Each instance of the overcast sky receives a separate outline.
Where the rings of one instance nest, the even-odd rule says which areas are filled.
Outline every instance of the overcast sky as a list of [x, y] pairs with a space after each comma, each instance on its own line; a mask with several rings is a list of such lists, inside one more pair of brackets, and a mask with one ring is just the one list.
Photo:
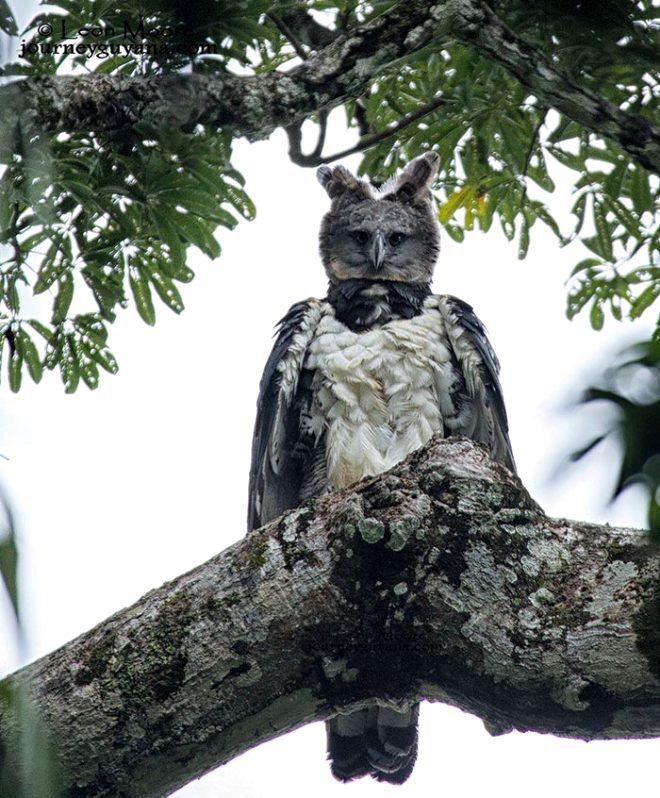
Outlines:
[[[276, 133], [267, 143], [237, 142], [235, 161], [259, 210], [257, 220], [218, 234], [224, 253], [215, 263], [194, 252], [189, 260], [198, 277], [182, 291], [187, 310], [178, 318], [160, 304], [156, 328], [145, 326], [131, 307], [111, 330], [111, 345], [121, 365], [118, 376], [104, 375], [99, 389], [65, 396], [58, 376], [48, 373], [39, 387], [27, 382], [17, 397], [0, 385], [0, 451], [10, 459], [0, 462], [0, 478], [15, 505], [21, 536], [21, 579], [31, 658], [48, 653], [163, 582], [193, 567], [239, 539], [244, 533], [250, 446], [259, 377], [271, 345], [272, 327], [294, 301], [325, 293], [325, 280], [317, 252], [317, 230], [329, 202], [312, 173], [288, 163], [284, 134]], [[609, 318], [602, 333], [592, 332], [585, 317], [569, 323], [564, 314], [567, 274], [581, 255], [577, 247], [560, 250], [552, 236], [534, 228], [530, 255], [522, 264], [495, 224], [490, 234], [473, 233], [459, 246], [445, 236], [433, 286], [437, 292], [454, 294], [471, 303], [486, 324], [502, 366], [502, 381], [510, 419], [512, 443], [522, 481], [549, 514], [633, 526], [644, 525], [644, 505], [632, 490], [612, 508], [604, 502], [615, 475], [615, 448], [607, 445], [558, 481], [549, 479], [564, 455], [592, 428], [583, 414], [564, 409], [609, 355], [628, 342], [648, 335], [651, 320], [617, 325]], [[561, 794], [615, 798], [644, 790], [657, 780], [657, 742], [647, 741], [583, 743], [530, 734], [490, 738], [477, 719], [441, 705], [422, 707], [420, 756], [412, 777], [395, 795], [453, 794], [548, 798]], [[324, 761], [324, 725], [315, 724], [255, 749], [175, 794], [181, 798], [230, 795], [242, 798], [266, 796], [384, 796], [394, 789], [365, 780], [345, 787], [334, 782]], [[5, 635], [0, 641], [0, 671], [18, 665], [4, 612]], [[336, 114], [326, 148], [339, 150], [348, 143]], [[550, 200], [559, 213], [569, 205], [566, 189]]]

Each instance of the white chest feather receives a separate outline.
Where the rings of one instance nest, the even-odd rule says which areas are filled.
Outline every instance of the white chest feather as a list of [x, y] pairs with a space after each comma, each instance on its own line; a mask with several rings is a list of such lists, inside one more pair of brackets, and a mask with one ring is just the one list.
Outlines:
[[335, 318], [330, 305], [320, 319], [307, 353], [305, 367], [316, 371], [316, 396], [313, 414], [323, 420], [329, 485], [333, 488], [343, 487], [369, 475], [377, 474], [390, 468], [427, 442], [434, 433], [444, 431], [444, 420], [454, 415], [450, 392], [455, 378], [441, 314], [437, 310], [436, 299], [432, 297], [427, 300], [423, 313], [409, 320], [394, 320], [366, 332], [353, 332]]

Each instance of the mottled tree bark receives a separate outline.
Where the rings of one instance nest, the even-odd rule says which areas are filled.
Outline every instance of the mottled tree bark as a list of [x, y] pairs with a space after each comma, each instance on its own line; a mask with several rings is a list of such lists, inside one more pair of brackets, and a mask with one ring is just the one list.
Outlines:
[[118, 75], [45, 76], [20, 81], [0, 87], [0, 104], [15, 111], [0, 117], [0, 142], [10, 140], [19, 132], [18, 122], [50, 131], [117, 131], [134, 125], [138, 121], [148, 121], [157, 127], [175, 124], [187, 129], [198, 123], [221, 126], [254, 139], [266, 137], [277, 127], [295, 124], [318, 110], [330, 108], [348, 98], [358, 96], [377, 74], [398, 60], [417, 51], [432, 41], [459, 39], [507, 69], [535, 94], [542, 106], [554, 108], [598, 134], [615, 141], [630, 157], [649, 169], [660, 172], [660, 128], [644, 117], [626, 112], [560, 72], [540, 50], [503, 25], [481, 0], [413, 0], [399, 4], [373, 21], [337, 37], [295, 69], [252, 77], [221, 73], [208, 75], [185, 74], [126, 77]]
[[[393, 470], [288, 513], [187, 574], [153, 592], [69, 644], [13, 675], [1, 687], [26, 685], [56, 744], [67, 796], [74, 798], [110, 796], [161, 796], [263, 741], [376, 696], [393, 702], [413, 697], [445, 702], [480, 716], [491, 733], [531, 730], [584, 739], [660, 736], [660, 555], [643, 532], [547, 518], [515, 476], [491, 461], [481, 446], [459, 438], [435, 440]], [[0, 752], [5, 748], [15, 727], [15, 717], [0, 717]]]

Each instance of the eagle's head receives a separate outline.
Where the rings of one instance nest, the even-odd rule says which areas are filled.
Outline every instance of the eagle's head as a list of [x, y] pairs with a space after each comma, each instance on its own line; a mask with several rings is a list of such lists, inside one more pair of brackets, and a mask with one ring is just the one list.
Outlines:
[[379, 189], [356, 177], [342, 166], [331, 167], [323, 166], [317, 170], [317, 178], [332, 200], [331, 208], [322, 221], [320, 232], [320, 250], [323, 263], [331, 283], [358, 278], [415, 283], [430, 283], [439, 251], [439, 226], [435, 217], [430, 186], [437, 172], [439, 159], [436, 153], [429, 152], [411, 162], [402, 172]]

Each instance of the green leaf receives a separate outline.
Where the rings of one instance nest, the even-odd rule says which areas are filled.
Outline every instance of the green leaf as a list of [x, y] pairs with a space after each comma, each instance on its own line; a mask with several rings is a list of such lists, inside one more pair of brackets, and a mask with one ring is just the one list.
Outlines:
[[532, 206], [533, 211], [540, 220], [549, 227], [559, 240], [561, 245], [565, 244], [566, 240], [563, 236], [556, 221], [542, 204], [534, 202]]
[[156, 208], [152, 208], [150, 212], [155, 223], [161, 239], [167, 246], [175, 268], [185, 265], [186, 255], [186, 247], [181, 241], [180, 236], [171, 221], [175, 215], [181, 215], [167, 208], [167, 214], [161, 212]]
[[224, 193], [231, 203], [242, 216], [248, 220], [253, 220], [256, 215], [256, 209], [254, 204], [243, 190], [225, 183]]
[[602, 265], [603, 261], [598, 258], [587, 258], [580, 261], [572, 270], [570, 275], [571, 277], [582, 271]]
[[238, 225], [238, 221], [230, 212], [219, 206], [215, 210], [211, 218], [231, 230], [232, 230]]
[[590, 312], [590, 322], [593, 329], [599, 331], [603, 328], [604, 322], [604, 313], [601, 305], [598, 299], [595, 299]]
[[495, 198], [491, 195], [487, 195], [478, 197], [476, 206], [478, 219], [482, 231], [486, 232], [490, 229], [492, 222], [493, 214], [496, 207], [496, 203]]
[[78, 386], [80, 377], [80, 368], [76, 352], [75, 339], [72, 334], [67, 334], [63, 336], [63, 341], [59, 361], [61, 375], [65, 388], [65, 392], [69, 394], [74, 393]]
[[11, 353], [8, 363], [8, 371], [9, 385], [12, 392], [17, 393], [20, 389], [22, 381], [22, 369], [23, 359], [16, 349], [15, 351]]
[[639, 318], [655, 301], [660, 295], [660, 284], [649, 285], [633, 302], [631, 310], [629, 314], [630, 318], [633, 319]]
[[100, 344], [93, 340], [83, 337], [79, 340], [81, 346], [89, 357], [108, 372], [115, 375], [118, 371], [118, 365], [116, 360], [108, 347]]
[[26, 331], [22, 328], [16, 333], [15, 340], [16, 349], [21, 358], [27, 365], [29, 373], [35, 383], [39, 383], [43, 374], [43, 366], [39, 354], [35, 345]]
[[180, 206], [191, 212], [196, 213], [206, 218], [217, 219], [219, 208], [219, 203], [213, 196], [206, 192], [195, 189], [188, 189], [178, 188], [162, 190], [155, 195], [158, 200], [171, 206]]
[[46, 350], [44, 358], [44, 365], [50, 370], [54, 369], [58, 364], [60, 360], [64, 343], [64, 336], [59, 327], [53, 334], [49, 345]]
[[523, 218], [520, 228], [519, 238], [518, 259], [523, 260], [526, 256], [528, 251], [530, 238], [529, 235], [529, 226], [527, 220]]
[[607, 259], [605, 254], [602, 249], [601, 242], [597, 235], [592, 237], [586, 238], [581, 239], [581, 243], [601, 259]]
[[222, 191], [223, 187], [223, 175], [220, 169], [210, 166], [201, 159], [196, 157], [186, 158], [185, 167], [203, 186], [214, 194]]
[[470, 187], [466, 185], [460, 189], [451, 194], [445, 202], [440, 207], [438, 211], [438, 221], [445, 225], [458, 209], [463, 206], [470, 193]]
[[578, 123], [564, 116], [562, 116], [556, 128], [548, 137], [548, 141], [555, 143], [574, 138], [580, 135], [581, 127]]
[[0, 575], [10, 599], [15, 616], [19, 617], [17, 578], [18, 554], [13, 526], [13, 524], [10, 520], [9, 528], [5, 529], [0, 541]]
[[64, 274], [59, 282], [59, 290], [53, 306], [53, 311], [52, 322], [56, 325], [64, 321], [67, 315], [73, 298], [74, 290], [74, 282], [72, 274]]
[[597, 203], [594, 207], [594, 221], [601, 252], [607, 261], [613, 261], [613, 251], [612, 232], [606, 218], [602, 205]]
[[651, 195], [649, 187], [648, 174], [641, 166], [637, 165], [633, 171], [631, 185], [631, 196], [635, 211], [639, 214], [651, 209], [652, 201]]
[[195, 245], [207, 255], [212, 258], [218, 257], [221, 252], [221, 247], [205, 223], [199, 220], [191, 214], [185, 214], [175, 210], [170, 217], [172, 224], [186, 240]]
[[626, 176], [628, 168], [628, 160], [624, 160], [619, 162], [605, 179], [603, 184], [605, 190], [610, 197], [618, 198], [621, 194], [624, 179]]
[[508, 241], [512, 241], [515, 236], [515, 232], [516, 228], [514, 223], [505, 218], [505, 216], [500, 213], [500, 223], [502, 230]]
[[577, 217], [576, 225], [573, 233], [576, 235], [580, 232], [584, 222], [586, 205], [587, 194], [585, 193], [578, 197], [571, 210], [571, 213]]
[[129, 282], [136, 304], [137, 310], [143, 321], [152, 326], [155, 324], [156, 318], [152, 297], [148, 280], [137, 267], [131, 269], [129, 278]]
[[561, 164], [573, 170], [582, 172], [584, 166], [583, 159], [576, 155], [565, 151], [556, 147], [550, 147], [549, 150], [550, 154]]
[[40, 268], [38, 278], [33, 289], [35, 294], [39, 294], [45, 291], [57, 280], [58, 280], [67, 269], [67, 262], [62, 258], [56, 261], [58, 254], [58, 242], [53, 242], [43, 260]]
[[98, 367], [92, 360], [81, 344], [80, 339], [73, 335], [70, 338], [71, 345], [75, 355], [76, 360], [79, 366], [80, 375], [87, 386], [91, 391], [98, 387], [99, 377]]
[[36, 319], [30, 319], [27, 323], [49, 343], [50, 343], [53, 337], [54, 332]]
[[6, 186], [5, 186], [0, 183], [0, 241], [8, 233], [11, 222], [12, 214], [12, 209], [9, 197], [9, 193]]
[[537, 153], [538, 163], [536, 166], [528, 166], [528, 175], [543, 189], [548, 192], [553, 192], [555, 188], [554, 182], [550, 177], [548, 173], [544, 157], [542, 152]]
[[625, 205], [617, 199], [613, 197], [608, 197], [603, 200], [605, 205], [633, 238], [638, 239], [641, 234], [639, 222]]
[[6, 0], [0, 0], [0, 29], [11, 36], [18, 36], [19, 34], [18, 28], [12, 12]]
[[184, 310], [184, 306], [181, 295], [172, 281], [165, 275], [155, 270], [150, 270], [149, 277], [157, 292], [161, 300], [172, 310], [178, 314]]
[[445, 225], [445, 229], [450, 236], [453, 240], [459, 243], [463, 242], [464, 238], [464, 231], [462, 227], [448, 223]]
[[466, 131], [466, 125], [462, 122], [457, 123], [450, 123], [437, 140], [437, 151], [442, 164], [453, 160], [456, 146]]

